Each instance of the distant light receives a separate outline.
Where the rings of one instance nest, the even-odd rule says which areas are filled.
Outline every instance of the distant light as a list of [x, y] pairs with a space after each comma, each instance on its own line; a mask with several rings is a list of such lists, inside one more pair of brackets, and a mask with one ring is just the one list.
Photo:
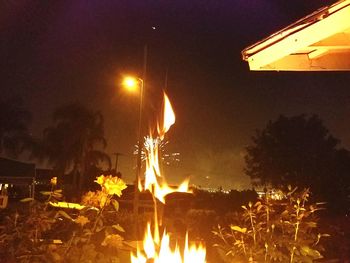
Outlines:
[[153, 28], [151, 29], [156, 30], [156, 27], [154, 26], [151, 27]]
[[126, 77], [123, 81], [123, 87], [124, 85], [126, 89], [127, 88], [130, 91], [134, 92], [138, 89], [139, 85], [139, 83], [137, 82], [139, 82], [136, 78], [132, 77]]

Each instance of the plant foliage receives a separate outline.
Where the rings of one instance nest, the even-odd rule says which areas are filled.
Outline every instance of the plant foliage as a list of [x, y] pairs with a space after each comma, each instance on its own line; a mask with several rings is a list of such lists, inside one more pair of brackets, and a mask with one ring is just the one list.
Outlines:
[[321, 238], [329, 235], [318, 232], [318, 219], [314, 213], [320, 209], [320, 204], [309, 204], [308, 200], [310, 194], [308, 189], [298, 192], [296, 188], [290, 189], [283, 200], [273, 200], [269, 194], [262, 198], [254, 204], [250, 202], [247, 206], [242, 206], [243, 211], [233, 224], [227, 229], [219, 226], [213, 233], [218, 237], [219, 242], [215, 245], [225, 256], [225, 262], [312, 262], [316, 259], [322, 258], [320, 251], [322, 251], [322, 247], [320, 243]]
[[[52, 189], [40, 193], [47, 198], [44, 203], [30, 198], [22, 199], [23, 210], [8, 214], [5, 218], [0, 229], [0, 257], [3, 262], [55, 262], [60, 263], [66, 262], [70, 263], [81, 262], [119, 262], [119, 256], [116, 249], [123, 247], [123, 227], [119, 225], [115, 219], [119, 209], [119, 204], [115, 197], [120, 197], [126, 185], [120, 178], [102, 175], [95, 181], [101, 186], [101, 190], [94, 192], [89, 192], [83, 196], [82, 205], [63, 202], [58, 202], [63, 198], [61, 189], [56, 189], [57, 178], [51, 179]], [[74, 209], [54, 208], [58, 203], [62, 207], [73, 206], [81, 210]]]
[[258, 130], [252, 138], [252, 143], [246, 148], [247, 152], [245, 159], [246, 164], [245, 169], [246, 174], [258, 185], [271, 185], [275, 187], [291, 184], [301, 187], [312, 187], [314, 196], [333, 204], [338, 210], [344, 210], [348, 205], [348, 197], [350, 193], [350, 183], [348, 174], [350, 173], [350, 156], [349, 151], [339, 147], [339, 140], [332, 136], [319, 117], [313, 116], [298, 115], [298, 116], [289, 117], [281, 116], [274, 122], [270, 121], [263, 130]]

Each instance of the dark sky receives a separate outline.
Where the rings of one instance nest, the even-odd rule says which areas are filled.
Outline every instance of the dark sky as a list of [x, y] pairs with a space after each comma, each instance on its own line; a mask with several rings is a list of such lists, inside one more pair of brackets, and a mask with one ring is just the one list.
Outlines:
[[18, 95], [23, 97], [28, 108], [34, 115], [32, 127], [33, 133], [40, 136], [42, 129], [50, 124], [50, 114], [56, 107], [68, 102], [79, 101], [91, 108], [102, 111], [105, 117], [106, 135], [108, 142], [107, 152], [120, 152], [126, 154], [119, 159], [119, 166], [127, 181], [131, 181], [136, 171], [132, 169], [135, 162], [131, 153], [137, 137], [138, 107], [138, 98], [125, 93], [119, 84], [124, 73], [142, 74], [143, 48], [146, 43], [149, 49], [145, 101], [146, 125], [154, 125], [154, 118], [161, 102], [161, 92], [165, 85], [165, 76], [168, 71], [167, 92], [175, 109], [177, 121], [168, 135], [169, 143], [168, 150], [182, 153], [180, 164], [164, 168], [170, 182], [177, 182], [190, 175], [192, 182], [204, 186], [249, 187], [249, 180], [242, 173], [244, 147], [249, 143], [255, 129], [263, 128], [267, 121], [276, 119], [280, 114], [291, 115], [305, 113], [319, 115], [333, 134], [341, 140], [343, 146], [350, 148], [350, 135], [348, 128], [350, 117], [350, 73], [342, 72], [286, 73], [278, 72], [250, 72], [247, 63], [241, 60], [241, 50], [317, 9], [335, 1], [307, 0], [175, 0], [151, 1], [143, 0], [87, 1], [83, 0], [67, 1], [24, 1], [6, 0], [0, 2], [0, 64], [1, 96], [5, 98]]

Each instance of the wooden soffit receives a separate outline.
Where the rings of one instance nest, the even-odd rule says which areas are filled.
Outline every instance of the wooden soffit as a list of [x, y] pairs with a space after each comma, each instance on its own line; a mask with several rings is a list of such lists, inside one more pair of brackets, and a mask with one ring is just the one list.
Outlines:
[[259, 42], [248, 47], [242, 51], [243, 60], [249, 63], [250, 70], [261, 71], [346, 71], [350, 70], [350, 0], [342, 0], [330, 6], [322, 8]]

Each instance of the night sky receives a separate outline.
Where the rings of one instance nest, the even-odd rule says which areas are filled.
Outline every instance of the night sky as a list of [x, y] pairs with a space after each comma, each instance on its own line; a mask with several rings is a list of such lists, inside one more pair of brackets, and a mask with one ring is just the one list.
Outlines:
[[189, 176], [192, 183], [205, 186], [243, 189], [249, 187], [249, 178], [242, 174], [244, 150], [255, 130], [263, 128], [268, 121], [276, 119], [278, 115], [319, 114], [333, 135], [341, 140], [344, 147], [350, 148], [350, 134], [348, 129], [350, 117], [350, 72], [250, 72], [247, 63], [241, 60], [241, 50], [323, 6], [336, 1], [304, 0], [178, 0], [148, 1], [144, 0], [86, 1], [24, 1], [6, 0], [0, 2], [0, 63], [1, 97], [6, 98], [19, 95], [25, 99], [25, 105], [33, 114], [32, 132], [38, 137], [50, 123], [51, 114], [55, 108], [69, 102], [78, 101], [93, 109], [101, 111], [105, 117], [106, 137], [108, 141], [107, 153], [119, 152], [125, 154], [119, 158], [119, 168], [127, 181], [131, 182], [135, 175], [133, 168], [136, 162], [131, 153], [137, 138], [138, 108], [138, 97], [125, 92], [119, 84], [123, 75], [129, 73], [142, 76], [143, 52], [144, 45], [149, 46], [145, 95], [145, 127], [154, 126], [154, 119], [161, 104], [161, 97], [167, 75], [167, 91], [178, 119], [167, 136], [169, 140], [168, 151], [181, 153], [179, 164], [164, 168], [169, 182], [178, 182]]

